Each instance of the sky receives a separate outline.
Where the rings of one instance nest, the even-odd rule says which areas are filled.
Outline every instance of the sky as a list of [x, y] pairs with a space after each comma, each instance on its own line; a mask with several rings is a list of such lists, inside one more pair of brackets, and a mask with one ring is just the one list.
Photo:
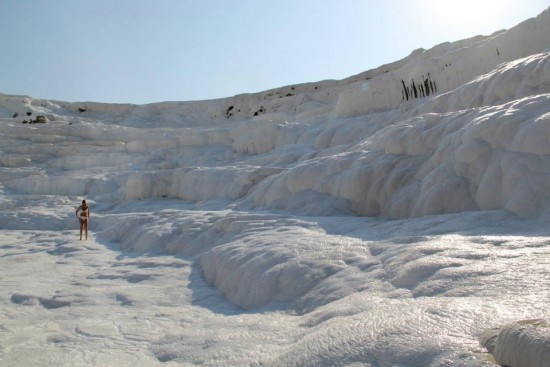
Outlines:
[[525, 20], [536, 16], [550, 6], [549, 0], [467, 0], [455, 1], [433, 0], [232, 0], [0, 0], [0, 93], [22, 95], [51, 100], [142, 104], [165, 101], [206, 100], [262, 91], [287, 85], [331, 79], [342, 79], [405, 57], [418, 48], [428, 49], [442, 42], [459, 40], [481, 34], [488, 35], [498, 30], [510, 28]]

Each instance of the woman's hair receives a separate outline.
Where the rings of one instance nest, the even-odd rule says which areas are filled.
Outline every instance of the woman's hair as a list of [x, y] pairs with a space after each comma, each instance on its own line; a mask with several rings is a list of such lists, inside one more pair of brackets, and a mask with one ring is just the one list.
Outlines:
[[82, 204], [86, 204], [86, 201], [84, 200], [82, 200]]

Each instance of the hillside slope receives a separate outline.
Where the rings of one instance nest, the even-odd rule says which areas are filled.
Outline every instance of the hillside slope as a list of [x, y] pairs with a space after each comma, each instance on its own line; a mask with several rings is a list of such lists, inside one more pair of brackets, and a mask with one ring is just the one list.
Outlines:
[[[340, 211], [361, 215], [400, 218], [472, 210], [504, 208], [520, 215], [533, 215], [545, 208], [548, 177], [548, 94], [550, 90], [549, 58], [550, 10], [509, 30], [416, 51], [403, 60], [339, 81], [327, 81], [285, 87], [256, 94], [247, 94], [218, 100], [190, 102], [168, 102], [145, 105], [128, 105], [97, 103], [72, 103], [40, 100], [29, 97], [0, 95], [3, 179], [3, 187], [29, 194], [99, 195], [109, 201], [164, 196], [194, 201], [222, 198], [243, 201], [255, 207], [298, 210], [317, 215]], [[44, 126], [20, 124], [26, 114], [45, 115], [50, 122]], [[296, 201], [298, 196], [323, 203], [314, 206]], [[97, 167], [111, 167], [97, 175], [89, 174]], [[61, 172], [44, 174], [54, 168]], [[168, 133], [163, 128], [177, 128]], [[198, 158], [203, 152], [211, 156]]]

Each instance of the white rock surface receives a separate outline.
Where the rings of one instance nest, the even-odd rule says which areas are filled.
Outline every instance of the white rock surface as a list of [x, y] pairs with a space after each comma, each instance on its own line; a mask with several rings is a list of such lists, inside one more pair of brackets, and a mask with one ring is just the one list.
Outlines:
[[[550, 162], [550, 14], [550, 10], [507, 31], [415, 51], [409, 57], [343, 80], [310, 83], [211, 101], [155, 103], [141, 106], [100, 103], [71, 103], [0, 94], [0, 365], [5, 366], [371, 366], [481, 367], [491, 365], [490, 357], [477, 341], [491, 327], [526, 319], [548, 319], [550, 245], [548, 241]], [[505, 327], [484, 345], [511, 367], [543, 366], [548, 356], [546, 328], [518, 323]], [[91, 206], [90, 241], [79, 242], [75, 210], [83, 198]], [[47, 124], [22, 124], [28, 113], [47, 116]], [[424, 80], [424, 94], [411, 99], [411, 82]]]

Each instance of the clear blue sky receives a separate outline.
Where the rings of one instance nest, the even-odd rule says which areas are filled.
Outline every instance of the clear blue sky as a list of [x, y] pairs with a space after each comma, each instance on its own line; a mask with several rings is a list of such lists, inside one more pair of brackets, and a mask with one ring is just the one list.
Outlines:
[[454, 41], [511, 27], [526, 19], [536, 16], [550, 5], [546, 0], [231, 0], [0, 0], [0, 93], [29, 95], [38, 98], [71, 101], [125, 102], [142, 104], [151, 102], [199, 100], [226, 97], [241, 93], [256, 92], [286, 85], [330, 79], [341, 79], [404, 57], [417, 48], [428, 48], [446, 41]]

